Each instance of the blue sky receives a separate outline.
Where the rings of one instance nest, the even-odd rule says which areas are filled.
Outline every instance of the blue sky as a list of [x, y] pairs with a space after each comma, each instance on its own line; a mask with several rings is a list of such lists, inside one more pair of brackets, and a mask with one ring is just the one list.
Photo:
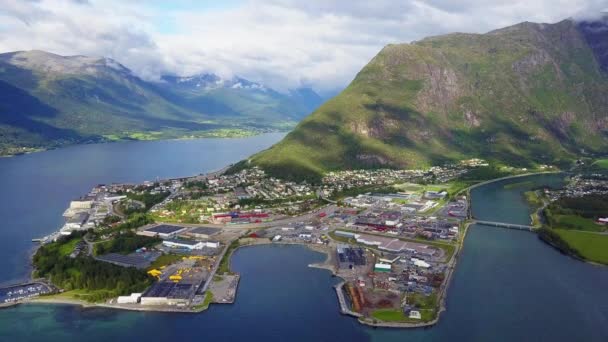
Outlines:
[[310, 86], [321, 92], [332, 92], [347, 85], [358, 71], [386, 44], [411, 42], [428, 36], [456, 32], [480, 33], [525, 21], [540, 22], [555, 22], [570, 17], [593, 17], [608, 8], [608, 0], [362, 0], [205, 0], [153, 1], [95, 0], [0, 0], [0, 52], [37, 49], [64, 55], [88, 55], [114, 58], [144, 79], [158, 80], [161, 74], [190, 75], [203, 72], [213, 72], [225, 77], [238, 75], [282, 91], [301, 86]]
[[[218, 0], [214, 1], [210, 0], [203, 0], [197, 1], [193, 0], [165, 1], [155, 0], [145, 2], [145, 4], [151, 8], [155, 8], [159, 13], [166, 13], [186, 11], [207, 12], [226, 10], [237, 7], [245, 2], [241, 0]], [[165, 34], [174, 34], [179, 32], [179, 28], [174, 17], [167, 15], [160, 15], [157, 21], [154, 22], [157, 32]]]

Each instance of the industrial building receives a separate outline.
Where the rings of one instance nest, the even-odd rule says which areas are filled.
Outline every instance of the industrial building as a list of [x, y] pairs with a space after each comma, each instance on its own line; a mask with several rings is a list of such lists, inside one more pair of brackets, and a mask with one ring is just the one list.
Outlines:
[[409, 314], [409, 318], [412, 319], [416, 319], [420, 320], [422, 317], [420, 311], [412, 310], [411, 310]]
[[139, 232], [138, 234], [148, 236], [157, 236], [163, 239], [167, 239], [172, 238], [183, 232], [187, 230], [186, 227], [171, 225], [162, 224], [157, 226], [151, 227]]
[[338, 259], [338, 264], [339, 268], [344, 269], [351, 269], [356, 266], [362, 266], [366, 265], [366, 261], [365, 252], [363, 248], [350, 246], [345, 244], [339, 244], [336, 248], [337, 255]]
[[80, 199], [71, 201], [70, 204], [70, 209], [88, 209], [92, 208], [93, 202], [93, 200], [88, 198], [84, 198], [86, 199]]
[[111, 253], [96, 257], [97, 260], [114, 264], [119, 266], [126, 267], [134, 267], [140, 269], [148, 268], [153, 260], [148, 259], [143, 256], [130, 254], [131, 255], [126, 255], [115, 253]]
[[80, 199], [74, 200], [70, 202], [70, 206], [64, 211], [63, 215], [64, 217], [69, 218], [80, 212], [86, 212], [90, 210], [93, 206], [94, 200], [95, 199], [87, 197]]
[[151, 286], [140, 298], [141, 305], [152, 305], [150, 306], [158, 305], [183, 306], [187, 305], [191, 297], [194, 295], [195, 289], [192, 284], [185, 284], [166, 281], [158, 282]]
[[206, 227], [198, 227], [188, 231], [187, 234], [195, 238], [202, 239], [208, 239], [212, 236], [220, 232], [222, 230], [218, 228]]
[[336, 236], [344, 237], [349, 238], [355, 238], [358, 234], [351, 232], [344, 231], [338, 230], [337, 230], [334, 232]]
[[357, 242], [367, 245], [373, 246], [377, 246], [379, 249], [391, 252], [409, 252], [430, 257], [436, 254], [437, 250], [427, 245], [418, 243], [404, 241], [394, 238], [361, 234], [357, 234], [355, 238]]
[[415, 258], [411, 258], [411, 260], [414, 264], [415, 266], [423, 268], [429, 268], [431, 265], [423, 260]]
[[83, 227], [87, 220], [89, 216], [90, 215], [86, 212], [80, 212], [75, 214], [67, 220], [64, 226], [65, 231], [66, 230], [77, 230], [83, 228]]
[[141, 293], [132, 293], [131, 295], [127, 296], [119, 296], [117, 299], [117, 304], [137, 304], [139, 301], [142, 295]]
[[170, 248], [176, 248], [194, 250], [199, 250], [205, 247], [210, 248], [217, 248], [220, 246], [219, 242], [215, 242], [207, 241], [206, 242], [190, 240], [172, 239], [168, 239], [163, 241], [163, 245]]
[[214, 224], [239, 224], [255, 222], [260, 222], [264, 221], [269, 220], [270, 217], [268, 213], [258, 212], [231, 212], [229, 213], [217, 213], [212, 215], [211, 219]]
[[392, 268], [392, 267], [390, 264], [376, 263], [374, 267], [374, 271], [377, 272], [391, 272]]

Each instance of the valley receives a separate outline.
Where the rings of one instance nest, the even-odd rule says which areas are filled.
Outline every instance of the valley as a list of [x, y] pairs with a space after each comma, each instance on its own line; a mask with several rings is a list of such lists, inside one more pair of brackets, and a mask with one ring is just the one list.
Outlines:
[[605, 94], [608, 90], [608, 76], [605, 71], [605, 45], [592, 43], [607, 30], [592, 31], [591, 27], [605, 27], [607, 22], [579, 23], [569, 19], [553, 24], [522, 23], [483, 34], [456, 33], [427, 38], [407, 44], [386, 45], [358, 74], [345, 90], [325, 103], [304, 120], [277, 145], [250, 158], [250, 164], [262, 167], [274, 176], [295, 179], [317, 180], [328, 171], [363, 168], [414, 168], [427, 167], [469, 158], [482, 158], [492, 163], [522, 167], [532, 167], [545, 164], [566, 168], [575, 160], [582, 157], [602, 157], [608, 144]]
[[314, 110], [323, 100], [310, 88], [300, 88], [281, 93], [258, 83], [235, 77], [225, 79], [213, 74], [202, 74], [189, 77], [165, 76], [155, 81], [141, 79], [124, 66], [112, 59], [83, 56], [62, 56], [42, 51], [34, 50], [0, 54], [0, 155], [14, 155], [75, 144], [106, 142], [121, 140], [148, 140], [216, 137], [241, 137], [270, 132], [281, 132], [291, 130], [299, 120]]

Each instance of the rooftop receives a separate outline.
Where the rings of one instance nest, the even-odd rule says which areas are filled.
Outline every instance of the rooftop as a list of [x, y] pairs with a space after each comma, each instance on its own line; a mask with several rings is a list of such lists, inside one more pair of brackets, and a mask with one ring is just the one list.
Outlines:
[[170, 234], [178, 232], [186, 228], [181, 226], [168, 225], [162, 224], [164, 225], [160, 225], [146, 229], [145, 231], [162, 234]]
[[97, 257], [98, 260], [111, 263], [129, 267], [130, 266], [138, 268], [144, 268], [150, 265], [150, 261], [146, 259], [142, 256], [126, 255], [115, 253], [103, 255]]
[[192, 246], [199, 244], [201, 242], [191, 240], [179, 239], [168, 239], [170, 240], [165, 240], [165, 242], [177, 244], [187, 245]]

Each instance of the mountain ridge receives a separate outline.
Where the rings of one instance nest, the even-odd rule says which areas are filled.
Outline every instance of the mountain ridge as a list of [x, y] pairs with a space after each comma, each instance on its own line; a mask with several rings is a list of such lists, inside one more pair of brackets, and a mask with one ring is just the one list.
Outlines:
[[[140, 78], [119, 62], [107, 57], [73, 56], [63, 56], [39, 50], [19, 51], [0, 54], [0, 81], [4, 91], [0, 108], [0, 155], [69, 144], [120, 139], [158, 138], [169, 137], [244, 134], [251, 132], [286, 130], [293, 126], [321, 102], [308, 103], [291, 93], [280, 93], [262, 85], [239, 77], [228, 80], [212, 89], [187, 89], [187, 83], [167, 82], [167, 75], [164, 81], [152, 82]], [[207, 74], [210, 79], [221, 80], [218, 76]]]
[[[424, 167], [471, 157], [479, 157], [495, 162], [525, 166], [537, 163], [550, 164], [565, 164], [582, 153], [603, 153], [608, 145], [608, 98], [608, 76], [601, 68], [608, 34], [606, 19], [598, 23], [588, 24], [566, 20], [553, 24], [522, 23], [483, 34], [458, 33], [426, 38], [412, 43], [387, 45], [359, 72], [351, 84], [337, 96], [325, 103], [303, 121], [278, 144], [252, 157], [250, 163], [262, 167], [275, 176], [299, 179], [317, 179], [328, 170], [377, 167]], [[593, 25], [593, 30], [586, 30], [584, 25]], [[597, 45], [594, 49], [590, 46], [589, 39]]]

